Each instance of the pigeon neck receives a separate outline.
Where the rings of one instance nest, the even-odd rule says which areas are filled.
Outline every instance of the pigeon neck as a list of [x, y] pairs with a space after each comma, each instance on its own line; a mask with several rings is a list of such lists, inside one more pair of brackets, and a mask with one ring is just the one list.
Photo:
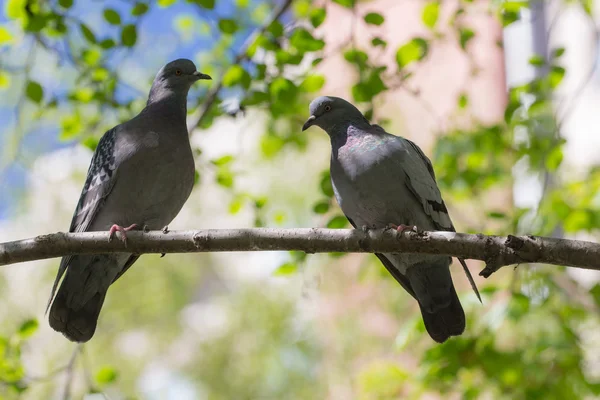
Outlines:
[[185, 121], [187, 117], [187, 93], [183, 93], [176, 92], [167, 88], [161, 88], [161, 90], [151, 91], [147, 104], [146, 109], [151, 109], [154, 114], [167, 114], [177, 118], [181, 118]]
[[348, 120], [335, 124], [329, 129], [332, 148], [335, 151], [341, 147], [356, 140], [361, 135], [371, 127], [370, 123], [364, 118], [357, 120]]

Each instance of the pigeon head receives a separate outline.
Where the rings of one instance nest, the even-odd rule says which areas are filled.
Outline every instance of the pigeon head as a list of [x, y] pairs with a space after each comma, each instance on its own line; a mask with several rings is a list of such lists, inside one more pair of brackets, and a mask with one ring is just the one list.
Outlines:
[[309, 109], [310, 115], [302, 129], [303, 131], [314, 125], [321, 128], [331, 135], [335, 127], [344, 123], [358, 123], [363, 124], [368, 122], [360, 111], [352, 104], [341, 98], [330, 96], [323, 96], [317, 98], [311, 102]]
[[187, 59], [177, 59], [167, 64], [160, 69], [154, 80], [150, 93], [148, 103], [154, 102], [175, 95], [179, 95], [185, 98], [192, 84], [199, 80], [209, 80], [213, 79], [209, 75], [198, 72], [193, 62]]

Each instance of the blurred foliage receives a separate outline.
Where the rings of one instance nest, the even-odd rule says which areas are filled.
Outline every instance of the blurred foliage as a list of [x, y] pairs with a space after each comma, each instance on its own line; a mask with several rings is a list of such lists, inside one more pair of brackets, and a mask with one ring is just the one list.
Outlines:
[[[552, 273], [535, 266], [521, 266], [506, 283], [484, 287], [485, 313], [469, 293], [461, 297], [470, 321], [465, 334], [442, 345], [431, 344], [417, 310], [407, 308], [407, 297], [372, 256], [361, 267], [361, 281], [375, 280], [387, 295], [381, 308], [401, 322], [394, 350], [390, 343], [361, 331], [366, 304], [353, 311], [351, 294], [340, 307], [346, 316], [336, 321], [338, 331], [347, 332], [340, 338], [323, 327], [322, 338], [298, 329], [297, 311], [284, 290], [265, 293], [259, 285], [227, 293], [230, 302], [217, 306], [218, 327], [208, 327], [209, 318], [198, 317], [200, 326], [180, 335], [192, 336], [193, 347], [178, 350], [179, 365], [169, 366], [208, 399], [323, 398], [337, 390], [342, 398], [378, 399], [417, 398], [436, 391], [443, 398], [455, 394], [463, 398], [536, 399], [589, 398], [600, 395], [597, 360], [589, 356], [598, 350], [588, 332], [597, 330], [600, 305], [600, 285], [588, 291], [561, 269]], [[298, 134], [310, 100], [325, 86], [327, 77], [314, 72], [331, 53], [319, 27], [327, 22], [328, 11], [307, 0], [293, 0], [279, 18], [271, 21], [268, 14], [285, 2], [235, 0], [224, 12], [214, 0], [177, 0], [106, 2], [97, 18], [85, 13], [84, 0], [6, 0], [4, 7], [8, 21], [0, 25], [0, 56], [19, 45], [19, 65], [0, 58], [0, 91], [19, 93], [17, 121], [10, 132], [15, 138], [2, 148], [0, 169], [11, 162], [20, 141], [43, 120], [59, 127], [59, 140], [94, 149], [102, 132], [142, 109], [152, 73], [134, 80], [118, 65], [142, 46], [141, 25], [152, 11], [167, 12], [175, 3], [187, 5], [187, 12], [172, 19], [182, 41], [201, 33], [207, 46], [193, 60], [216, 80], [212, 85], [195, 88], [190, 98], [190, 119], [205, 130], [218, 121], [241, 117], [252, 111], [268, 115], [259, 147], [264, 159], [272, 160], [288, 151], [305, 152], [310, 136]], [[554, 96], [567, 72], [560, 59], [568, 49], [555, 47], [548, 58], [537, 54], [528, 62], [542, 72], [535, 79], [509, 90], [504, 121], [452, 127], [437, 140], [432, 158], [443, 195], [457, 201], [472, 202], [513, 183], [512, 167], [519, 166], [543, 181], [543, 195], [537, 208], [521, 209], [508, 203], [499, 209], [476, 204], [484, 219], [495, 223], [494, 232], [548, 235], [562, 232], [595, 234], [600, 222], [600, 170], [593, 168], [576, 181], [561, 173], [565, 142], [560, 133], [562, 120], [556, 116]], [[133, 269], [116, 287], [107, 302], [135, 304], [129, 312], [101, 322], [111, 337], [98, 336], [91, 345], [94, 362], [77, 393], [105, 391], [121, 398], [139, 398], [137, 378], [155, 359], [118, 354], [111, 347], [115, 332], [148, 328], [154, 337], [139, 333], [132, 342], [146, 344], [157, 359], [177, 347], [176, 332], [183, 331], [178, 312], [194, 302], [201, 274], [177, 257], [166, 280], [157, 269]], [[360, 48], [352, 36], [337, 50], [355, 73], [350, 83], [352, 98], [372, 121], [384, 125], [390, 122], [377, 115], [376, 100], [389, 91], [406, 88], [437, 42], [451, 40], [470, 58], [469, 46], [478, 34], [467, 18], [477, 2], [461, 0], [449, 18], [443, 17], [441, 0], [422, 2], [422, 33], [392, 50], [393, 66], [368, 55], [375, 49], [387, 49], [389, 39], [377, 28], [386, 24], [385, 14], [358, 11], [355, 0], [333, 0], [328, 7], [346, 7], [374, 33], [366, 48]], [[47, 366], [48, 378], [33, 378], [25, 371], [22, 351], [39, 326], [34, 318], [17, 325], [4, 324], [0, 338], [0, 395], [8, 397], [48, 398], [61, 384], [46, 384], [74, 366], [67, 365], [70, 355], [63, 356], [64, 366]], [[238, 186], [241, 174], [235, 153], [210, 159], [197, 147], [197, 187], [203, 186], [207, 175], [231, 197], [223, 206], [233, 215], [249, 210], [256, 226], [284, 223], [285, 214], [269, 214], [270, 193], [249, 193]], [[307, 206], [325, 227], [343, 228], [349, 225], [335, 204], [328, 170], [316, 182], [319, 198]], [[505, 27], [520, 19], [530, 1], [495, 1], [487, 11]], [[293, 251], [272, 274], [285, 280], [306, 273], [309, 257]], [[67, 81], [58, 84], [34, 66], [37, 53], [69, 72]], [[465, 91], [456, 98], [456, 114], [467, 113], [471, 101]], [[578, 8], [591, 18], [592, 2], [567, 0], [563, 6]], [[150, 307], [138, 301], [148, 292], [159, 294]], [[333, 372], [327, 366], [336, 361], [343, 371]], [[162, 392], [153, 396], [177, 398], [177, 394]], [[169, 375], [173, 386], [180, 381]]]

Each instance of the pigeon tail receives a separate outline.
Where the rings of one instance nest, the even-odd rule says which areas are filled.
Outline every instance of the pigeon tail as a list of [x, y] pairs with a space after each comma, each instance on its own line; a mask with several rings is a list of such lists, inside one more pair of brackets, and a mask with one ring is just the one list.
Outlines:
[[70, 340], [76, 342], [86, 342], [90, 340], [95, 332], [99, 315], [108, 289], [113, 280], [115, 274], [122, 268], [117, 260], [106, 255], [91, 255], [89, 256], [75, 256], [69, 260], [69, 267], [52, 303], [49, 313], [49, 323], [52, 328], [61, 333]]
[[433, 340], [440, 343], [445, 342], [449, 337], [461, 335], [465, 331], [466, 320], [465, 315], [452, 281], [449, 268], [449, 259], [441, 258], [439, 262], [425, 262], [414, 265], [408, 269], [406, 274], [414, 291], [419, 304], [426, 329]]
[[49, 324], [55, 330], [62, 333], [69, 340], [75, 342], [87, 342], [92, 338], [95, 332], [99, 315], [107, 292], [97, 293], [80, 308], [76, 309], [68, 306], [67, 302], [68, 294], [64, 287], [61, 286], [50, 309], [49, 318]]

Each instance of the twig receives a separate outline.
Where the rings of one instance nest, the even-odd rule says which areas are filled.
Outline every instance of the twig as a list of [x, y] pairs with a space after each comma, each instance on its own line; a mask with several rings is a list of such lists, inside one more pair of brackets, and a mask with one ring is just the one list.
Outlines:
[[77, 356], [81, 351], [82, 347], [82, 344], [78, 344], [74, 350], [72, 355], [66, 368], [66, 377], [64, 389], [63, 394], [63, 400], [68, 400], [70, 397], [71, 386], [73, 375], [73, 371], [75, 363]]
[[[231, 65], [236, 65], [249, 58], [247, 51], [250, 46], [259, 36], [265, 32], [272, 23], [280, 18], [289, 8], [294, 0], [285, 0], [275, 9], [270, 17], [258, 28], [250, 35], [235, 57]], [[217, 84], [212, 87], [202, 105], [199, 117], [191, 126], [191, 130], [199, 127], [208, 114], [223, 86], [222, 77]]]
[[308, 228], [288, 229], [266, 228], [248, 229], [212, 229], [192, 231], [170, 231], [166, 234], [161, 231], [139, 232], [129, 232], [127, 246], [120, 240], [108, 241], [108, 232], [64, 233], [55, 233], [12, 242], [0, 243], [0, 265], [79, 254], [130, 253], [138, 254], [149, 253], [227, 252], [234, 251], [285, 251], [294, 250], [309, 253], [340, 252], [359, 252], [378, 253], [395, 252], [442, 255], [486, 261], [486, 268], [479, 274], [488, 277], [503, 266], [530, 262], [569, 266], [600, 271], [600, 244], [583, 241], [530, 236], [493, 236], [448, 232], [411, 232], [400, 234], [394, 230], [330, 229]]

